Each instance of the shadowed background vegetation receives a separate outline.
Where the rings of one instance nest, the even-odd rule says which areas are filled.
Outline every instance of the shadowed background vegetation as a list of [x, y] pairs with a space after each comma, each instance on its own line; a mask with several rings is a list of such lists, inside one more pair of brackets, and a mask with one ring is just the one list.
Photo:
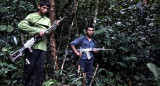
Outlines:
[[[70, 49], [69, 42], [78, 37], [85, 34], [84, 31], [85, 26], [89, 24], [94, 24], [96, 28], [94, 39], [98, 42], [99, 46], [97, 47], [101, 47], [105, 46], [105, 48], [114, 49], [114, 51], [99, 51], [95, 56], [95, 60], [94, 67], [96, 67], [99, 63], [99, 67], [95, 76], [92, 83], [96, 86], [160, 86], [160, 81], [159, 77], [160, 71], [159, 67], [160, 67], [160, 15], [160, 0], [150, 0], [148, 6], [144, 10], [140, 10], [136, 5], [140, 0], [134, 0], [133, 4], [125, 0], [55, 0], [55, 15], [57, 20], [65, 16], [68, 17], [62, 21], [60, 25], [55, 32], [56, 34], [56, 40], [57, 58], [60, 69], [59, 71], [54, 70], [54, 64], [51, 57], [50, 50], [50, 45], [48, 48], [43, 83], [44, 86], [55, 86], [67, 84], [71, 86], [74, 85], [78, 86], [82, 86], [83, 82], [79, 79], [84, 77], [76, 77], [76, 71], [75, 67], [77, 63], [78, 57], [73, 54], [66, 55], [65, 52], [66, 49]], [[22, 47], [22, 45], [27, 39], [27, 35], [18, 29], [17, 24], [22, 20], [30, 13], [37, 11], [37, 5], [39, 0], [32, 1], [28, 0], [0, 0], [0, 48], [0, 86], [22, 86], [21, 80], [23, 73], [23, 57], [18, 58], [13, 64], [8, 57], [14, 52]], [[64, 66], [62, 65], [64, 58], [65, 60]], [[97, 16], [95, 13], [98, 7]], [[96, 16], [96, 23], [94, 20]], [[93, 71], [94, 72], [96, 68], [94, 68]]]

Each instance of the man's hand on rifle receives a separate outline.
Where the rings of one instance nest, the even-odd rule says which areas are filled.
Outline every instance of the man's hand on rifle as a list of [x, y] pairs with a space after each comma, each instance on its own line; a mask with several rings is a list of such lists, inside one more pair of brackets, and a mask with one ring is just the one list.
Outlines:
[[94, 53], [98, 53], [98, 50], [96, 49], [93, 50]]
[[78, 57], [79, 56], [80, 59], [82, 56], [82, 52], [77, 51], [75, 47], [72, 45], [71, 46], [71, 47]]
[[81, 53], [77, 51], [76, 53], [77, 57], [78, 55], [80, 59], [82, 57], [82, 53]]
[[57, 26], [60, 25], [60, 20], [57, 20], [56, 24]]
[[40, 37], [43, 37], [44, 35], [44, 31], [40, 31], [39, 33]]

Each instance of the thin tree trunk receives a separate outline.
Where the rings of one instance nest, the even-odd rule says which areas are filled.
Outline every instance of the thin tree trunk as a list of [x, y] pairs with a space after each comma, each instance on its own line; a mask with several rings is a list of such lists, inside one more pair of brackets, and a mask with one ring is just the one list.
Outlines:
[[129, 81], [129, 86], [132, 86], [132, 82], [130, 78]]
[[94, 18], [93, 21], [95, 25], [97, 22], [98, 9], [99, 0], [96, 1], [96, 6]]
[[[55, 36], [55, 32], [51, 34], [50, 40], [51, 50], [51, 54], [53, 59], [54, 67], [55, 70], [59, 70], [58, 62], [57, 61], [57, 55], [56, 48], [56, 44], [55, 40], [56, 42]], [[49, 17], [51, 21], [51, 26], [53, 24], [55, 17], [54, 7], [55, 5], [55, 0], [49, 0], [51, 5], [50, 10]]]

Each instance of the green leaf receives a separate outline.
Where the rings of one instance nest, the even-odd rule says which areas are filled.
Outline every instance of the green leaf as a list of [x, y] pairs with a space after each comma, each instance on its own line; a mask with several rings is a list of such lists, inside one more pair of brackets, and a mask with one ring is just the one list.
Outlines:
[[8, 50], [6, 47], [3, 47], [2, 50], [4, 52]]
[[155, 78], [159, 78], [158, 77], [160, 73], [160, 69], [158, 69], [158, 68], [155, 64], [151, 63], [147, 63], [147, 67], [148, 67], [155, 77]]
[[4, 73], [0, 70], [0, 76], [1, 78], [6, 77], [6, 74]]
[[18, 1], [18, 0], [14, 0], [13, 3], [19, 2]]
[[117, 62], [117, 64], [119, 64], [121, 66], [126, 68], [128, 66], [123, 62]]
[[8, 25], [7, 30], [7, 32], [12, 32], [14, 29], [15, 28], [11, 25]]
[[7, 0], [0, 0], [0, 2], [7, 2]]
[[2, 71], [6, 74], [11, 70], [7, 68], [2, 68]]
[[105, 31], [103, 30], [97, 30], [97, 32], [96, 30], [94, 34], [98, 35], [99, 34], [103, 33]]
[[1, 39], [0, 40], [0, 45], [5, 45], [5, 41]]
[[131, 57], [125, 57], [122, 59], [126, 61], [131, 60], [136, 61], [137, 59], [137, 57], [133, 56], [129, 56]]
[[137, 57], [133, 56], [131, 56], [130, 59], [136, 61], [137, 59]]
[[106, 29], [111, 32], [113, 32], [115, 31], [111, 28]]
[[121, 47], [118, 48], [121, 50], [127, 51], [127, 48], [121, 46]]
[[145, 39], [145, 44], [146, 42], [149, 46], [151, 44], [150, 41], [146, 40]]
[[106, 38], [110, 38], [110, 34], [106, 34], [105, 36]]
[[144, 45], [144, 43], [140, 41], [138, 43], [138, 47], [140, 47]]
[[7, 25], [1, 25], [0, 27], [0, 31], [5, 31], [7, 27]]
[[113, 72], [108, 72], [108, 74], [111, 78], [114, 74]]
[[14, 64], [9, 64], [8, 67], [14, 70], [18, 69], [14, 66], [12, 65]]
[[0, 12], [4, 13], [2, 12], [8, 12], [8, 8], [6, 7], [2, 7], [1, 9], [0, 7]]

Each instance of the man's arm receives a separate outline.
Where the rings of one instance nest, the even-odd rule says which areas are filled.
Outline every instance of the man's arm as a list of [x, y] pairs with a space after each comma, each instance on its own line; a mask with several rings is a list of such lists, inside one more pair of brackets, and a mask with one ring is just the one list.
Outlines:
[[75, 47], [74, 45], [71, 45], [72, 50], [77, 54], [75, 55], [79, 55], [77, 56], [82, 57], [82, 53], [78, 52]]
[[[20, 22], [18, 25], [18, 27], [21, 30], [24, 31], [30, 34], [30, 36], [36, 35], [35, 34], [39, 33], [40, 36], [43, 36], [44, 35], [44, 31], [46, 30], [44, 28], [48, 28], [44, 26], [43, 25], [45, 25], [49, 27], [50, 26], [50, 20], [47, 18], [46, 17], [39, 17], [39, 16], [37, 16], [37, 14], [33, 13], [28, 15], [23, 21]], [[47, 22], [43, 22], [43, 21], [41, 21], [42, 18], [44, 19], [45, 18]], [[37, 24], [42, 24], [42, 27], [38, 27], [41, 26], [41, 25], [37, 26]], [[38, 23], [37, 22], [38, 22]], [[35, 26], [36, 25], [36, 26]], [[40, 29], [41, 28], [41, 29]]]
[[80, 42], [83, 41], [84, 37], [83, 36], [78, 38], [77, 38], [70, 43], [72, 49], [76, 54], [77, 55], [80, 57], [82, 57], [82, 53], [80, 51], [76, 51], [78, 50], [74, 47], [77, 45], [78, 45], [80, 46]]
[[29, 22], [24, 20], [25, 21], [21, 21], [18, 25], [18, 28], [26, 32], [31, 34], [35, 34], [39, 33], [39, 34], [42, 38], [44, 35], [44, 31], [43, 30], [39, 30], [38, 28], [33, 27], [29, 25]]
[[29, 22], [25, 20], [21, 21], [18, 25], [18, 28], [28, 33], [35, 34], [35, 33], [39, 33], [40, 31], [40, 30], [32, 26], [30, 26]]

